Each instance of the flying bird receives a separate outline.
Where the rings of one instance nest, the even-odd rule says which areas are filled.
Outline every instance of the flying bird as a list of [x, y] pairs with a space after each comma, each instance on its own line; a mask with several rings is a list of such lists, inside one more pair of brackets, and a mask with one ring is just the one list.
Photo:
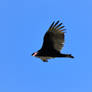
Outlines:
[[63, 48], [64, 44], [64, 34], [65, 34], [64, 30], [65, 30], [63, 25], [62, 24], [61, 22], [60, 24], [58, 20], [55, 24], [55, 21], [54, 21], [49, 28], [44, 37], [44, 39], [43, 44], [41, 49], [36, 52], [35, 52], [31, 55], [39, 58], [43, 61], [46, 62], [48, 62], [48, 59], [59, 57], [69, 58], [73, 58], [75, 57], [70, 54], [66, 54], [60, 53], [60, 50]]

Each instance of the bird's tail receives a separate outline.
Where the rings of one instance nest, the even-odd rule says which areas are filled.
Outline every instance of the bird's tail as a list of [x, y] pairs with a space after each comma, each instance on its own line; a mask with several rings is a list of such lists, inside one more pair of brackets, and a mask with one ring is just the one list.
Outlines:
[[75, 57], [70, 54], [60, 54], [60, 57], [72, 58], [73, 58]]

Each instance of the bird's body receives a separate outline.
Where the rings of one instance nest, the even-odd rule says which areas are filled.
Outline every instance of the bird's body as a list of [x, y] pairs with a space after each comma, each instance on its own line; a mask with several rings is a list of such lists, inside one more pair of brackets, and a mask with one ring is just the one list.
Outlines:
[[67, 57], [72, 58], [74, 57], [70, 54], [64, 54], [60, 53], [60, 51], [62, 48], [64, 44], [64, 30], [66, 29], [62, 29], [65, 27], [60, 25], [62, 25], [62, 23], [58, 24], [59, 22], [60, 21], [55, 22], [57, 23], [53, 22], [48, 30], [45, 35], [44, 38], [43, 44], [41, 49], [31, 55], [34, 56], [35, 56], [46, 62], [49, 61], [47, 60], [52, 58], [59, 57]]

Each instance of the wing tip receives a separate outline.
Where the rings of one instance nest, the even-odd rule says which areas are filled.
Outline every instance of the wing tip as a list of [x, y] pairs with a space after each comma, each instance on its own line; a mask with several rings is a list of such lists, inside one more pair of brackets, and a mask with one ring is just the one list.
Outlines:
[[54, 20], [48, 30], [49, 31], [53, 31], [57, 32], [55, 31], [60, 32], [65, 31], [67, 29], [62, 29], [66, 27], [62, 25], [64, 23], [61, 22], [60, 24], [60, 20], [58, 20], [55, 22]]

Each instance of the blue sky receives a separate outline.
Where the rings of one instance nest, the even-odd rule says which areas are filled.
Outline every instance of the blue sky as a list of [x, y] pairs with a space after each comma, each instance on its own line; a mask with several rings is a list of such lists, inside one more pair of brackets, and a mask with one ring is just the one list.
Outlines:
[[[1, 0], [0, 3], [0, 43], [1, 41], [0, 50], [0, 92], [92, 92], [92, 52], [91, 54], [92, 46], [92, 35], [92, 22], [91, 24], [92, 18], [92, 1], [90, 0]], [[70, 53], [76, 57], [73, 59], [60, 58], [52, 59], [47, 63], [42, 62], [40, 59], [30, 56], [32, 53], [40, 49], [43, 41], [43, 37], [50, 25], [54, 20], [57, 21], [57, 20], [61, 20], [65, 26], [67, 30], [66, 31], [65, 43], [64, 47], [62, 51], [64, 53]]]

